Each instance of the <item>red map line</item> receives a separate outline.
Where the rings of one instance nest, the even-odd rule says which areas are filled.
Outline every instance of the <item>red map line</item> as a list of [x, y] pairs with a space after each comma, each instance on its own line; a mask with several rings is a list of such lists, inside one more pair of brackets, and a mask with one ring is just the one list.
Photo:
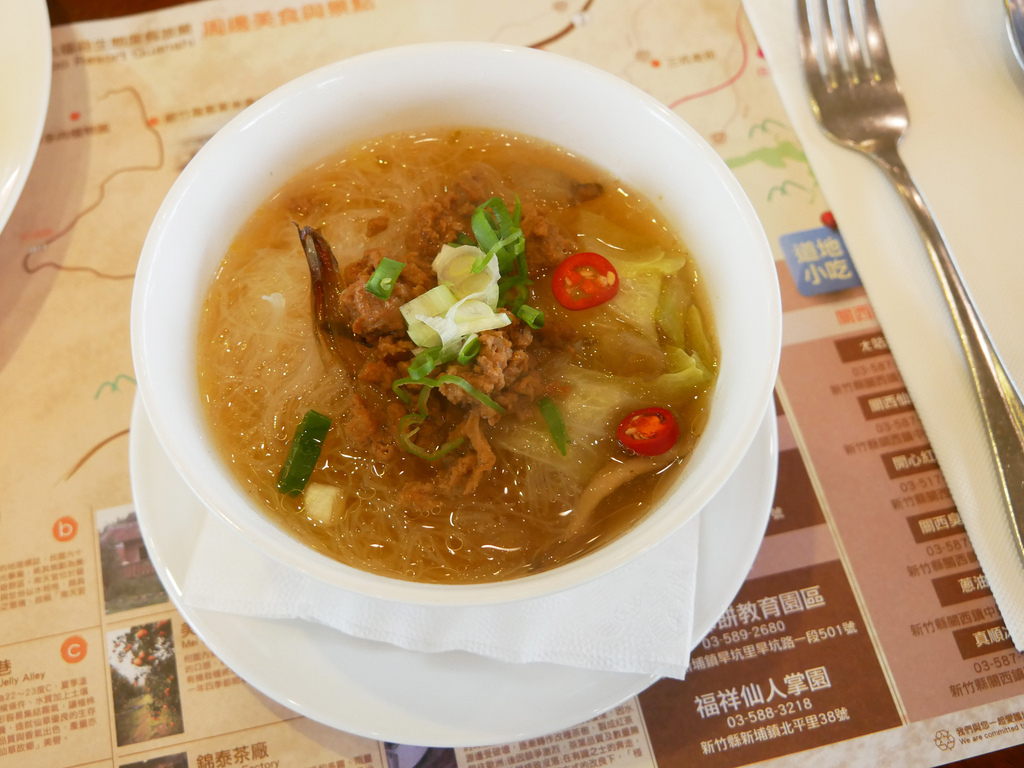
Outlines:
[[23, 255], [22, 264], [23, 271], [30, 275], [47, 268], [68, 272], [83, 272], [91, 274], [99, 278], [111, 280], [134, 280], [134, 273], [124, 274], [110, 274], [102, 272], [88, 265], [75, 266], [42, 260], [33, 264], [33, 256], [45, 250], [48, 246], [67, 235], [80, 220], [98, 208], [103, 202], [106, 196], [106, 187], [115, 178], [126, 173], [140, 171], [154, 171], [162, 169], [164, 162], [164, 150], [162, 138], [159, 133], [146, 119], [147, 112], [141, 96], [134, 87], [127, 86], [106, 92], [98, 98], [101, 100], [120, 93], [130, 93], [135, 101], [143, 121], [143, 127], [155, 137], [159, 157], [155, 164], [130, 166], [115, 170], [100, 182], [97, 199], [79, 212], [58, 232], [30, 249]]
[[101, 449], [116, 439], [128, 435], [130, 431], [129, 429], [124, 429], [109, 436], [102, 440], [87, 451], [73, 466], [63, 478], [65, 481], [69, 479], [94, 455]]
[[[541, 49], [567, 35], [573, 31], [576, 27], [575, 23], [571, 23], [558, 32], [547, 38], [529, 46], [530, 48]], [[594, 0], [587, 0], [578, 13], [582, 14], [589, 10]]]
[[742, 4], [737, 10], [736, 19], [736, 30], [742, 49], [742, 60], [738, 71], [726, 80], [705, 90], [682, 97], [668, 104], [669, 108], [673, 109], [685, 102], [720, 91], [730, 86], [738, 80], [746, 70], [749, 60], [749, 51], [747, 43], [742, 33], [741, 24], [743, 16]]

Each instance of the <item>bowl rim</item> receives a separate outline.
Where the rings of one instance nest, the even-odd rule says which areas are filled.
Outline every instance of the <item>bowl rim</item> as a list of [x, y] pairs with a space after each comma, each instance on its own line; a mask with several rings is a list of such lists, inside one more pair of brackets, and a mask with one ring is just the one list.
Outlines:
[[[683, 525], [709, 501], [740, 462], [754, 438], [772, 396], [781, 353], [782, 309], [774, 257], [762, 226], [747, 195], [725, 163], [693, 128], [652, 96], [616, 76], [578, 60], [544, 51], [493, 43], [442, 42], [407, 45], [365, 53], [320, 67], [276, 88], [235, 117], [209, 140], [175, 181], [156, 214], [141, 253], [131, 307], [131, 345], [140, 395], [159, 441], [177, 471], [206, 507], [262, 552], [320, 582], [386, 600], [427, 605], [463, 605], [501, 603], [552, 594], [593, 579], [641, 555]], [[569, 75], [587, 79], [621, 98], [636, 101], [637, 109], [662, 122], [683, 139], [700, 162], [707, 166], [736, 210], [738, 226], [747, 233], [758, 252], [750, 259], [761, 267], [767, 312], [762, 330], [768, 346], [758, 381], [748, 381], [747, 411], [720, 465], [692, 483], [687, 514], [658, 514], [664, 504], [610, 543], [576, 560], [547, 571], [513, 579], [475, 584], [435, 584], [410, 581], [369, 573], [318, 554], [267, 519], [238, 487], [233, 496], [246, 504], [229, 504], [206, 486], [188, 446], [177, 431], [174, 417], [161, 406], [161, 395], [151, 373], [153, 351], [147, 342], [149, 297], [153, 294], [157, 257], [168, 238], [172, 238], [184, 203], [215, 162], [220, 149], [245, 139], [267, 115], [285, 109], [302, 95], [327, 84], [346, 88], [346, 80], [366, 67], [410, 65], [423, 57], [430, 60], [442, 55], [494, 57], [496, 63], [506, 57], [560, 68]]]

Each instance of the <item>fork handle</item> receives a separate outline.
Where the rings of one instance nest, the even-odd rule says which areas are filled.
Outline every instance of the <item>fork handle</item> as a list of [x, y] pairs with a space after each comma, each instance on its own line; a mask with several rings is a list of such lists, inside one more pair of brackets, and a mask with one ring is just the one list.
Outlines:
[[894, 183], [907, 205], [924, 240], [958, 333], [973, 380], [983, 415], [989, 442], [995, 459], [1004, 498], [1010, 513], [1010, 521], [1019, 557], [1024, 561], [1024, 439], [1024, 404], [987, 332], [946, 244], [945, 240], [926, 203], [894, 146], [876, 147], [872, 155]]

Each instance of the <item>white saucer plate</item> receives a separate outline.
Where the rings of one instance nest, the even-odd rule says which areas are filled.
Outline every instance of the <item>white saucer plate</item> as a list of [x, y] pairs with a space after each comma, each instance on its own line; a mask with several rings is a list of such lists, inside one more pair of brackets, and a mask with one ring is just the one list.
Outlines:
[[[543, 663], [511, 664], [461, 652], [431, 654], [409, 651], [387, 644], [357, 639], [327, 627], [306, 621], [257, 618], [193, 608], [182, 603], [182, 589], [206, 510], [177, 473], [160, 446], [141, 402], [137, 397], [131, 423], [130, 458], [134, 503], [148, 553], [174, 605], [207, 646], [233, 671], [259, 691], [292, 710], [331, 727], [386, 742], [427, 746], [474, 746], [502, 743], [548, 734], [590, 719], [650, 686], [657, 679], [648, 675], [591, 671]], [[773, 500], [778, 463], [777, 420], [770, 407], [753, 443], [734, 475], [702, 511], [692, 645], [699, 643], [729, 605], [747, 575], [761, 543]]]
[[20, 196], [36, 154], [45, 121], [50, 95], [52, 60], [51, 38], [48, 11], [45, 0], [0, 0], [0, 120], [0, 231], [4, 228]]

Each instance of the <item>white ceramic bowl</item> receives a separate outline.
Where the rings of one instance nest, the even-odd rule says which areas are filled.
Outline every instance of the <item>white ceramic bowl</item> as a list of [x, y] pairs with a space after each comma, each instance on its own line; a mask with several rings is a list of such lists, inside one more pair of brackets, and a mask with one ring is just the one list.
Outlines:
[[[727, 167], [699, 135], [659, 102], [612, 75], [567, 58], [535, 50], [489, 44], [443, 43], [395, 48], [340, 61], [290, 82], [246, 109], [208, 142], [179, 177], [160, 209], [146, 240], [136, 278], [131, 317], [132, 351], [141, 396], [160, 443], [181, 475], [203, 502], [264, 553], [325, 583], [379, 598], [422, 604], [484, 604], [532, 597], [571, 587], [614, 569], [657, 544], [698, 512], [732, 474], [751, 442], [770, 402], [780, 353], [781, 311], [777, 278], [771, 250], [750, 203]], [[578, 560], [537, 575], [491, 584], [461, 586], [420, 584], [369, 574], [314, 553], [259, 512], [223, 464], [209, 438], [199, 403], [196, 369], [196, 338], [201, 306], [213, 275], [234, 236], [253, 211], [296, 172], [358, 140], [393, 132], [452, 125], [489, 127], [524, 133], [561, 145], [607, 169], [654, 200], [697, 259], [710, 296], [721, 349], [720, 372], [706, 431], [673, 491], [661, 505], [621, 538]]]

